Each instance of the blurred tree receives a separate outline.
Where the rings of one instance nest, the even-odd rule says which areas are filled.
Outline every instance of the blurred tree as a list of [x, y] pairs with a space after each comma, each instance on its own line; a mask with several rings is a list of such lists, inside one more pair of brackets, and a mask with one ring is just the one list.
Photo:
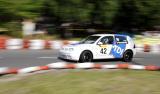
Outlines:
[[[25, 18], [30, 18], [32, 19], [39, 16], [39, 14], [42, 3], [43, 0], [0, 0], [0, 17], [5, 17], [4, 21], [5, 20], [7, 21], [11, 20], [15, 20]], [[8, 19], [10, 20], [7, 20]]]
[[6, 28], [8, 31], [9, 32], [4, 32], [8, 35], [10, 35], [16, 37], [20, 37], [21, 35], [21, 23], [22, 19], [33, 19], [41, 15], [39, 15], [39, 14], [42, 2], [40, 2], [44, 0], [37, 0], [39, 1], [35, 0], [0, 0], [0, 27]]
[[3, 0], [0, 0], [0, 22], [1, 24], [5, 22], [7, 22], [13, 19], [15, 15], [13, 12], [14, 11], [11, 11], [9, 7], [7, 7], [10, 3], [7, 2]]
[[114, 26], [112, 28], [118, 31], [132, 31], [132, 29], [152, 29], [152, 27], [156, 25], [160, 25], [160, 0], [0, 0], [0, 26], [6, 25], [4, 26], [7, 27], [7, 23], [9, 23], [8, 27], [9, 26], [13, 26], [11, 24], [15, 22], [21, 22], [23, 18], [24, 19], [28, 19], [43, 18], [48, 22], [56, 25], [60, 25], [62, 23], [67, 22], [76, 23], [74, 22], [83, 23], [98, 23], [110, 26]]
[[17, 17], [31, 19], [33, 19], [40, 16], [40, 11], [42, 10], [40, 10], [42, 6], [44, 0], [13, 0], [15, 1], [12, 0], [7, 1], [10, 2], [12, 4], [11, 9], [13, 9], [14, 13], [16, 13]]
[[63, 22], [91, 22], [93, 23], [98, 22], [106, 24], [106, 23], [108, 24], [112, 23], [112, 19], [114, 16], [117, 10], [117, 0], [109, 1], [111, 0], [92, 1], [94, 0], [45, 0], [44, 3], [43, 8], [42, 6], [42, 11], [41, 11], [43, 16], [47, 16], [52, 17], [56, 19], [60, 19]]
[[118, 5], [117, 0], [86, 0], [86, 2], [92, 4], [92, 7], [90, 15], [90, 19], [91, 23], [98, 23], [110, 25], [112, 24], [113, 20], [114, 17], [116, 12], [117, 12], [117, 9]]
[[130, 31], [132, 29], [137, 27], [137, 26], [139, 15], [138, 6], [137, 8], [135, 0], [120, 0], [118, 6], [119, 4], [118, 12], [116, 14], [113, 25], [114, 26], [113, 28], [117, 31]]
[[144, 0], [140, 1], [142, 0], [137, 0], [137, 1], [136, 3], [140, 13], [139, 22], [139, 27], [149, 29], [153, 27], [153, 26], [160, 25], [160, 0]]
[[160, 1], [158, 0], [152, 0], [154, 1], [146, 0], [121, 0], [118, 5], [119, 5], [118, 11], [115, 16], [113, 24], [113, 29], [114, 27], [116, 31], [128, 31], [130, 32], [134, 30], [132, 29], [149, 29], [153, 27], [154, 25], [158, 25], [160, 24], [159, 19], [160, 21], [160, 10], [159, 5], [160, 7]]
[[60, 17], [63, 21], [76, 22], [85, 22], [89, 21], [89, 14], [91, 10], [92, 6], [91, 5], [86, 3], [82, 0], [56, 0], [57, 2], [58, 7], [57, 8], [57, 12]]

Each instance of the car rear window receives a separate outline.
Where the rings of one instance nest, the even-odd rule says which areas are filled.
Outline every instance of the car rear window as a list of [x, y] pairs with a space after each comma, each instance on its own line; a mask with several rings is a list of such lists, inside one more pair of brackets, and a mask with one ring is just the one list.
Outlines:
[[127, 40], [125, 36], [115, 36], [116, 41], [119, 42], [127, 42]]

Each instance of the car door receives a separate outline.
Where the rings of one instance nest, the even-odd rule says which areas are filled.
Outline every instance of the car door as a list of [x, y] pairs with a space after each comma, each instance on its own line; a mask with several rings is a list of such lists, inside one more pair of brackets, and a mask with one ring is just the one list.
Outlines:
[[101, 38], [97, 43], [95, 49], [96, 54], [95, 59], [100, 59], [111, 58], [114, 56], [110, 55], [110, 52], [114, 43], [114, 37], [112, 36], [105, 36]]
[[115, 58], [122, 58], [123, 56], [123, 54], [125, 50], [128, 43], [126, 36], [116, 35], [115, 36], [115, 42], [113, 46], [112, 47], [110, 54], [111, 55]]

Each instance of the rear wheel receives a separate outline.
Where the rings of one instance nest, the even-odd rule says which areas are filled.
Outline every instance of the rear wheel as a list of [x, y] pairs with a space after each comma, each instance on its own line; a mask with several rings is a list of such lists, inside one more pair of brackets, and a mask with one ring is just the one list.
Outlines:
[[84, 62], [91, 62], [93, 58], [93, 56], [91, 52], [89, 51], [83, 51], [80, 56], [79, 62], [83, 63]]
[[129, 50], [127, 51], [125, 51], [123, 55], [123, 61], [126, 62], [131, 62], [133, 57], [133, 52]]

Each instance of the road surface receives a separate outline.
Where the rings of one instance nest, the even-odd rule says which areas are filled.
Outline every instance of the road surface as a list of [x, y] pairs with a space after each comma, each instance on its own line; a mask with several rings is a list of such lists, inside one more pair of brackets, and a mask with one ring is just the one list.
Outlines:
[[[36, 66], [44, 65], [52, 63], [61, 62], [67, 62], [62, 60], [57, 59], [58, 51], [59, 50], [0, 50], [0, 67], [7, 67], [22, 68]], [[137, 53], [137, 54], [134, 58], [132, 63], [136, 64], [145, 65], [155, 65], [160, 66], [160, 54], [155, 53]], [[94, 63], [111, 64], [123, 63], [125, 62], [114, 60], [97, 60], [99, 61], [94, 61]], [[71, 63], [75, 63], [77, 62], [73, 62]], [[69, 61], [68, 63], [70, 63]]]

